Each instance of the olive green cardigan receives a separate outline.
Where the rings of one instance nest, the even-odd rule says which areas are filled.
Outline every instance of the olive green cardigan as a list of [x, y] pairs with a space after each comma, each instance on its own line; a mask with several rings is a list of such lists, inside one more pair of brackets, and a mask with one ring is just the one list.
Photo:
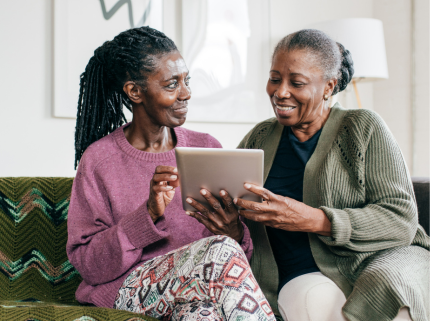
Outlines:
[[[305, 169], [303, 189], [304, 204], [324, 210], [332, 225], [332, 237], [309, 233], [310, 244], [313, 256], [321, 272], [335, 282], [348, 298], [342, 310], [347, 320], [376, 321], [392, 320], [403, 306], [409, 307], [413, 320], [429, 320], [429, 283], [430, 239], [418, 222], [417, 208], [411, 180], [401, 152], [394, 138], [381, 118], [374, 112], [367, 110], [345, 110], [337, 104], [332, 108], [329, 118], [324, 126], [316, 148]], [[248, 220], [247, 224], [250, 230], [254, 245], [254, 253], [250, 264], [256, 278], [276, 313], [278, 275], [276, 265], [264, 225]], [[244, 137], [238, 148], [264, 149], [264, 171], [266, 179], [272, 165], [284, 127], [273, 117], [258, 124]]]

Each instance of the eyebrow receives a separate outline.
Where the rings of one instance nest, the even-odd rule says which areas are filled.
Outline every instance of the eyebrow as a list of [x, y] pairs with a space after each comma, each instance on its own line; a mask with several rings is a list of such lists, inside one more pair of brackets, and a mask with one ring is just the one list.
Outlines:
[[292, 73], [289, 75], [296, 76], [301, 76], [307, 79], [308, 80], [309, 80], [311, 79], [303, 74], [299, 73]]
[[[299, 73], [292, 73], [289, 75], [294, 76], [301, 76], [307, 79], [308, 80], [309, 80], [311, 79], [303, 74]], [[270, 70], [270, 72], [274, 72], [280, 74], [280, 72], [276, 70]]]
[[[174, 74], [176, 75], [172, 75], [170, 78], [163, 80], [163, 82], [168, 81], [173, 79], [177, 79], [179, 78], [179, 74]], [[189, 75], [189, 70], [186, 75], [187, 78]]]

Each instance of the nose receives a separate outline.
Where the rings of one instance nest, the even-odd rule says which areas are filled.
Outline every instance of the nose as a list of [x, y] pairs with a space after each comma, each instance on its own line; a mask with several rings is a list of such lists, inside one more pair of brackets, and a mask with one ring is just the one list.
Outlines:
[[283, 81], [276, 90], [274, 94], [275, 98], [280, 99], [278, 100], [287, 99], [291, 97], [291, 94], [289, 90], [289, 87], [286, 81]]
[[186, 101], [190, 99], [191, 97], [191, 91], [190, 87], [185, 84], [185, 82], [184, 81], [181, 85], [180, 91], [177, 99], [181, 101]]

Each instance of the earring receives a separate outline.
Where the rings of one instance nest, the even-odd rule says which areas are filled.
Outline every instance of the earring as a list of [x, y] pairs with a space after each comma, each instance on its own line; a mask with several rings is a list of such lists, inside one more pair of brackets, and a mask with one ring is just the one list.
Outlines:
[[329, 96], [326, 94], [324, 94], [323, 98], [326, 102], [328, 100]]

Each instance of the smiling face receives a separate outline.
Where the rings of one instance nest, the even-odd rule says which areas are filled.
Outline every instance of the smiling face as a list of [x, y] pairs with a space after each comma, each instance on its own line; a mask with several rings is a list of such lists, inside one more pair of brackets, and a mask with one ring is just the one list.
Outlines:
[[149, 120], [154, 125], [172, 128], [180, 126], [185, 122], [188, 109], [188, 101], [191, 97], [191, 91], [189, 85], [189, 72], [183, 59], [179, 52], [174, 51], [167, 54], [154, 58], [156, 63], [155, 70], [147, 76], [145, 88], [138, 86], [133, 82], [127, 82], [124, 86], [124, 91], [126, 92], [133, 104], [133, 118], [139, 118], [136, 120], [145, 122]]
[[334, 79], [330, 80], [325, 79], [323, 71], [316, 65], [314, 56], [310, 53], [304, 50], [294, 50], [290, 51], [280, 50], [274, 56], [266, 89], [276, 116], [281, 125], [302, 128], [322, 125], [328, 116], [329, 110], [325, 100], [323, 98], [326, 93], [329, 97], [338, 81]]

